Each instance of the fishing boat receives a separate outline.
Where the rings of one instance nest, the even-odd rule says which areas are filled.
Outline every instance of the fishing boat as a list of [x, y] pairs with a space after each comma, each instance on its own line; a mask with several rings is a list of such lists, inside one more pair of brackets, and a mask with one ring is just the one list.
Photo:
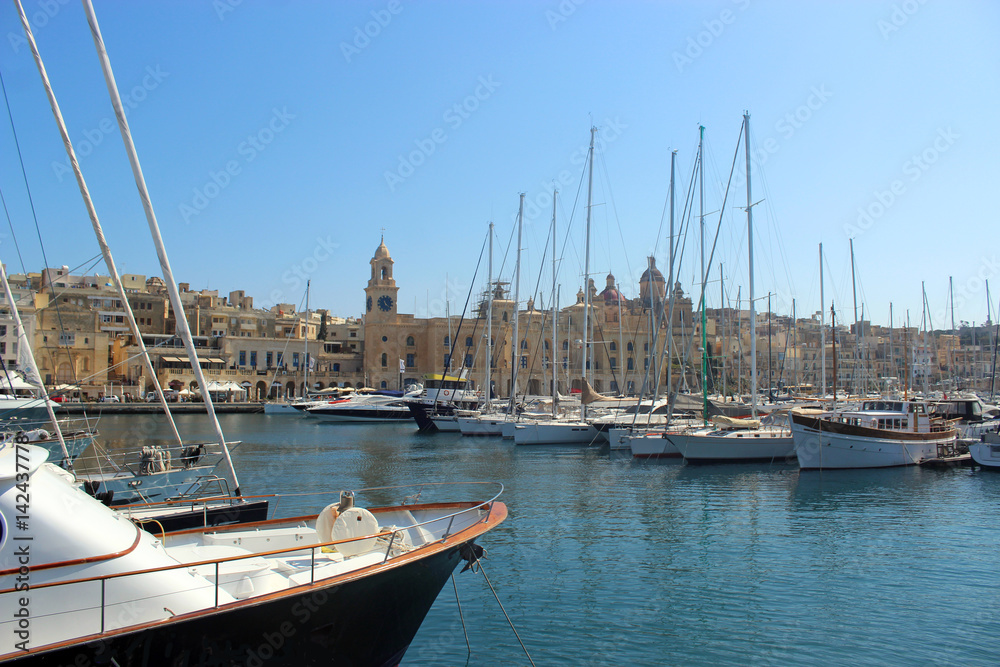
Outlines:
[[791, 427], [795, 445], [795, 453], [801, 470], [811, 470], [890, 467], [916, 465], [939, 457], [940, 451], [954, 444], [959, 431], [952, 423], [932, 417], [923, 401], [864, 400], [859, 409], [844, 408], [831, 411], [795, 410], [791, 411]]
[[[437, 596], [462, 559], [475, 563], [483, 551], [474, 541], [506, 519], [506, 506], [497, 499], [503, 487], [478, 500], [442, 500], [450, 489], [441, 485], [425, 485], [415, 489], [440, 501], [419, 503], [412, 497], [387, 504], [386, 499], [414, 488], [361, 490], [344, 494], [317, 513], [228, 527], [191, 530], [155, 537], [76, 488], [60, 469], [46, 462], [47, 452], [31, 445], [11, 444], [0, 446], [0, 514], [20, 518], [0, 549], [0, 604], [8, 611], [0, 622], [0, 660], [19, 665], [98, 664], [136, 665], [185, 663], [198, 656], [220, 664], [252, 664], [255, 659], [290, 665], [330, 664], [397, 665]], [[361, 506], [360, 499], [371, 500], [371, 510]]]

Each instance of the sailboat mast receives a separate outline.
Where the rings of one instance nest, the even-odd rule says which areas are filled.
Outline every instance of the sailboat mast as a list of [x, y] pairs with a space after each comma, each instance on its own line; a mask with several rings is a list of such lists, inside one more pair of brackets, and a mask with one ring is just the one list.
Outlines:
[[[4, 266], [0, 262], [0, 277], [2, 281], [3, 289], [15, 327], [18, 343], [18, 356], [29, 361], [30, 367], [23, 369], [28, 382], [37, 387], [40, 393], [40, 398], [44, 404], [58, 439], [63, 456], [64, 464], [67, 469], [72, 469], [72, 464], [62, 431], [54, 413], [52, 403], [47, 394], [38, 372], [32, 349], [29, 342], [15, 301], [9, 284]], [[13, 383], [11, 391], [13, 394]]]
[[[668, 281], [667, 287], [670, 297], [670, 302], [665, 345], [667, 369], [667, 395], [669, 400], [672, 389], [672, 369], [673, 337], [672, 333], [674, 300], [674, 246], [675, 224], [674, 220], [675, 212], [675, 174], [676, 150], [671, 152], [670, 182], [669, 187], [670, 210], [669, 217], [669, 244]], [[623, 322], [620, 316], [619, 321]], [[624, 354], [624, 347], [621, 352]]]
[[699, 125], [698, 167], [699, 171], [699, 211], [701, 264], [700, 262], [701, 280], [701, 350], [703, 409], [703, 424], [708, 425], [708, 399], [707, 395], [708, 381], [708, 357], [706, 323], [706, 287], [707, 277], [705, 269], [705, 244], [704, 205], [704, 179], [703, 150], [704, 126]]
[[519, 316], [518, 311], [522, 232], [524, 193], [521, 193], [519, 199], [518, 226], [515, 271], [515, 289], [512, 313], [513, 321], [511, 359], [511, 381], [508, 414], [514, 414], [514, 409], [517, 392], [517, 385], [518, 367], [516, 363], [518, 359], [519, 349]]
[[552, 397], [552, 417], [556, 418], [558, 410], [557, 402], [558, 398], [555, 359], [558, 328], [557, 313], [557, 270], [556, 247], [557, 242], [556, 227], [556, 211], [558, 190], [553, 190], [552, 239], [552, 303], [551, 307], [552, 315], [552, 339], [550, 356], [551, 376], [552, 385], [551, 389]]
[[122, 304], [129, 327], [145, 364], [145, 371], [150, 375], [174, 436], [180, 446], [184, 445], [172, 417], [162, 388], [157, 380], [156, 373], [148, 354], [113, 258], [86, 183], [81, 170], [60, 109], [36, 45], [33, 34], [19, 3], [18, 8], [29, 44], [60, 132], [73, 171], [106, 265]]
[[744, 113], [744, 118], [747, 185], [747, 215], [748, 237], [749, 271], [749, 292], [751, 343], [752, 418], [756, 419], [757, 413], [757, 395], [758, 391], [756, 319], [754, 296], [753, 239], [752, 208], [750, 135], [750, 120], [749, 113]]
[[728, 352], [726, 346], [725, 311], [725, 295], [724, 286], [723, 265], [720, 261], [719, 267], [720, 283], [720, 327], [722, 330], [722, 354], [720, 354], [721, 360], [722, 392], [723, 398], [727, 393], [726, 379], [726, 359]]
[[819, 246], [820, 287], [821, 307], [820, 311], [821, 321], [821, 390], [820, 394], [821, 400], [825, 398], [826, 390], [826, 340], [825, 317], [824, 278], [823, 277], [823, 247], [821, 242]]
[[310, 303], [309, 301], [311, 280], [307, 280], [306, 301], [306, 311], [304, 333], [304, 357], [303, 361], [304, 367], [304, 383], [302, 395], [304, 399], [308, 395], [309, 389], [308, 377], [309, 365], [309, 338]]
[[[590, 253], [590, 237], [592, 213], [592, 187], [593, 175], [594, 141], [596, 127], [591, 127], [591, 135], [589, 149], [589, 165], [585, 248], [584, 285], [585, 301], [583, 327], [583, 343], [582, 347], [583, 357], [583, 378], [585, 383], [589, 383], [589, 376], [591, 361], [588, 333], [590, 309], [591, 303], [590, 298], [589, 275]], [[585, 421], [587, 412], [586, 405], [581, 405], [581, 416]]]
[[487, 403], [487, 409], [491, 404], [492, 397], [491, 374], [491, 369], [493, 361], [493, 347], [492, 326], [493, 316], [492, 312], [493, 304], [493, 235], [494, 223], [490, 221], [488, 234], [489, 256], [488, 254], [487, 323], [486, 331], [487, 339], [487, 355], [485, 367], [485, 392]]
[[[84, 5], [90, 27], [120, 130], [136, 183], [159, 260], [175, 317], [177, 333], [183, 340], [198, 386], [202, 388], [204, 403], [211, 423], [215, 431], [234, 485], [236, 496], [241, 495], [238, 480], [220, 423], [215, 412], [214, 406], [197, 354], [175, 280], [169, 262], [132, 138], [106, 49], [91, 2], [84, 0]], [[26, 20], [22, 14], [22, 22], [26, 24]]]
[[852, 371], [852, 392], [858, 393], [856, 382], [857, 380], [860, 357], [861, 357], [860, 350], [860, 328], [858, 323], [856, 291], [855, 264], [853, 245], [853, 239], [849, 239], [850, 249], [851, 267], [853, 306], [855, 337], [855, 359]]
[[833, 367], [833, 405], [835, 408], [837, 396], [838, 375], [837, 362], [836, 338], [835, 307], [833, 301], [831, 304], [831, 327], [832, 345]]

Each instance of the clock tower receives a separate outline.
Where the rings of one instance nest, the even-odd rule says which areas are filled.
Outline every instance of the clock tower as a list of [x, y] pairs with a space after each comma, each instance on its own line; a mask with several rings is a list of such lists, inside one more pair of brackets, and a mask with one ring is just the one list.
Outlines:
[[365, 312], [366, 322], [393, 322], [397, 313], [397, 297], [398, 289], [392, 275], [393, 261], [385, 244], [383, 238], [370, 261], [371, 267], [371, 277], [365, 290], [366, 294]]

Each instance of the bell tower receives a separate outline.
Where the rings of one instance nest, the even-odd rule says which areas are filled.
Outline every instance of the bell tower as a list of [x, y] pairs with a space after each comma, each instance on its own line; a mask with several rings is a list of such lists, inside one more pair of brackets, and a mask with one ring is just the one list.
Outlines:
[[385, 244], [383, 237], [370, 262], [372, 271], [366, 289], [366, 321], [389, 321], [394, 320], [397, 313], [397, 297], [398, 289], [392, 274], [394, 263]]

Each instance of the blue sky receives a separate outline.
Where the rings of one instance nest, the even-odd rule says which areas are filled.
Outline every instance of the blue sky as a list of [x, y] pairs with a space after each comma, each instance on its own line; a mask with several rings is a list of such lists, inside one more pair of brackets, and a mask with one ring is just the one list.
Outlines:
[[[756, 295], [772, 292], [775, 312], [807, 314], [819, 309], [818, 243], [825, 244], [827, 308], [833, 299], [844, 322], [852, 318], [849, 238], [854, 238], [860, 306], [873, 321], [887, 324], [892, 301], [896, 321], [919, 323], [924, 280], [935, 326], [947, 325], [948, 277], [955, 277], [955, 320], [985, 321], [987, 277], [995, 304], [1000, 298], [1000, 252], [995, 250], [1000, 58], [1000, 4], [985, 1], [695, 2], [580, 1], [515, 2], [167, 2], [95, 2], [175, 275], [196, 289], [247, 290], [260, 306], [302, 300], [306, 275], [313, 280], [312, 304], [342, 315], [362, 315], [369, 261], [382, 233], [394, 259], [401, 311], [434, 316], [462, 309], [490, 220], [496, 223], [496, 266], [507, 249], [521, 191], [529, 203], [523, 246], [522, 297], [540, 283], [547, 304], [551, 270], [543, 254], [549, 230], [551, 182], [559, 185], [559, 247], [569, 231], [558, 274], [564, 306], [582, 285], [585, 187], [577, 194], [591, 122], [600, 130], [595, 174], [591, 268], [599, 287], [610, 270], [632, 297], [649, 253], [666, 273], [667, 223], [661, 223], [668, 189], [670, 150], [678, 151], [677, 200], [683, 201], [695, 155], [699, 124], [706, 126], [706, 224], [712, 237], [745, 109], [751, 114], [755, 215]], [[77, 2], [29, 2], [25, 5], [117, 262], [124, 273], [160, 274], [82, 9]], [[13, 7], [0, 7], [0, 65], [49, 264], [76, 267], [99, 253]], [[743, 153], [737, 183], [725, 208], [708, 292], [710, 308], [719, 304], [718, 263], [723, 263], [727, 299], [748, 295]], [[44, 265], [8, 122], [0, 130], [0, 181], [26, 268], [37, 271]], [[680, 279], [687, 291], [698, 278], [697, 225], [688, 234]], [[22, 270], [6, 223], [0, 223], [2, 258], [13, 273]], [[475, 286], [486, 282], [485, 259]]]

